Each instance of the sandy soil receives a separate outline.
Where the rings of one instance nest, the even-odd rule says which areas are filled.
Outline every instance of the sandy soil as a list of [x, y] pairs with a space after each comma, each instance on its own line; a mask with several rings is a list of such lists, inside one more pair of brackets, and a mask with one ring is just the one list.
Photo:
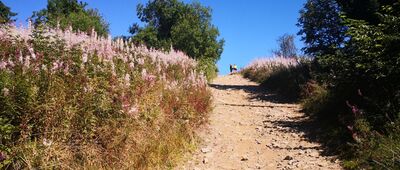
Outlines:
[[323, 169], [341, 169], [339, 162], [334, 156], [324, 156], [320, 144], [311, 142], [305, 136], [309, 127], [303, 126], [301, 122], [305, 121], [307, 118], [304, 114], [300, 112], [300, 106], [296, 104], [289, 104], [279, 100], [273, 94], [261, 94], [256, 83], [247, 80], [238, 75], [231, 75], [216, 78], [210, 86], [214, 96], [214, 101], [215, 107], [213, 112], [210, 117], [210, 124], [199, 133], [203, 141], [197, 151], [187, 155], [187, 161], [176, 169], [250, 169], [306, 169], [310, 170]]

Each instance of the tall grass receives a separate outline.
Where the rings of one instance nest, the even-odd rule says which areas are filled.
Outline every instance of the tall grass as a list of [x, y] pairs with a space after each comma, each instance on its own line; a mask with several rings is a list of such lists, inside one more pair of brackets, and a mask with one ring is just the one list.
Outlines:
[[241, 74], [246, 78], [259, 83], [268, 90], [278, 93], [283, 96], [289, 100], [295, 100], [299, 99], [302, 92], [302, 89], [310, 78], [310, 60], [303, 58], [298, 59], [294, 58], [273, 57], [271, 58], [260, 58], [254, 60], [241, 71]]
[[207, 87], [207, 82], [204, 76], [196, 71], [197, 62], [181, 52], [172, 50], [166, 53], [131, 44], [127, 41], [120, 40], [112, 41], [110, 37], [99, 37], [94, 31], [89, 35], [71, 30], [49, 29], [44, 26], [36, 28], [30, 26], [26, 28], [2, 25], [0, 31], [0, 169], [79, 169], [83, 168], [92, 169], [123, 169], [130, 168], [134, 169], [163, 168], [173, 167], [181, 154], [194, 146], [195, 136], [192, 131], [207, 120], [207, 114], [210, 110], [211, 95]]

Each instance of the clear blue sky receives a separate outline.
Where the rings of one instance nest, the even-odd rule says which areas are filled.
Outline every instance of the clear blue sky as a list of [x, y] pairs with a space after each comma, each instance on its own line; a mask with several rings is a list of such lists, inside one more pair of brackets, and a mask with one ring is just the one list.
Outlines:
[[[299, 29], [296, 25], [300, 10], [305, 2], [305, 0], [231, 0], [198, 0], [202, 5], [211, 7], [213, 11], [213, 23], [220, 31], [220, 38], [225, 39], [224, 51], [218, 64], [220, 70], [220, 74], [227, 74], [229, 70], [229, 64], [236, 64], [240, 67], [243, 67], [253, 59], [258, 57], [271, 56], [271, 50], [277, 48], [276, 39], [285, 33], [296, 34]], [[112, 36], [125, 35], [130, 35], [127, 31], [129, 26], [133, 23], [139, 21], [136, 15], [136, 5], [140, 3], [146, 3], [148, 0], [83, 0], [88, 3], [90, 8], [97, 8], [104, 17], [110, 24], [110, 29]], [[44, 8], [47, 4], [47, 0], [3, 0], [4, 3], [11, 8], [13, 12], [17, 12], [17, 23], [26, 24], [26, 20], [33, 12]], [[296, 44], [299, 49], [303, 47], [303, 43], [299, 41], [299, 37], [296, 38]], [[185, 0], [185, 2], [190, 2], [194, 0]]]

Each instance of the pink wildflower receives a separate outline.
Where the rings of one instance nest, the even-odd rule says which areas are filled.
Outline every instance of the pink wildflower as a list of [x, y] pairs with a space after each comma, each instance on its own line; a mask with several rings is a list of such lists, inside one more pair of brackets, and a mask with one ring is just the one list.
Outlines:
[[8, 63], [4, 61], [0, 61], [0, 70], [2, 70], [6, 68], [7, 64]]
[[129, 66], [132, 70], [134, 67], [134, 62], [130, 62], [129, 65]]
[[66, 65], [65, 66], [63, 70], [64, 74], [67, 74], [69, 71], [69, 65], [68, 64]]
[[8, 63], [9, 66], [10, 64], [10, 67], [14, 67], [15, 65], [13, 61], [12, 62], [11, 58], [9, 58]]
[[85, 63], [87, 62], [88, 58], [88, 57], [87, 53], [83, 53], [82, 58], [82, 62]]
[[25, 58], [24, 66], [27, 68], [29, 68], [30, 64], [30, 57], [28, 54]]
[[36, 55], [32, 47], [29, 47], [28, 49], [32, 57], [32, 59], [36, 59]]
[[133, 117], [135, 117], [139, 111], [137, 107], [135, 106], [131, 106], [127, 112], [127, 114]]
[[130, 86], [130, 75], [129, 74], [125, 74], [124, 81], [125, 86], [128, 87]]
[[4, 153], [0, 151], [0, 163], [7, 159], [5, 154]]
[[8, 96], [9, 94], [9, 89], [8, 88], [4, 88], [3, 87], [2, 92], [4, 96]]

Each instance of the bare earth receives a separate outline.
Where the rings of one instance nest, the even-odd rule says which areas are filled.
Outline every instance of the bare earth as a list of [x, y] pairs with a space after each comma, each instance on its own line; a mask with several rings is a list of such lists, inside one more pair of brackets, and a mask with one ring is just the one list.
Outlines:
[[323, 156], [321, 146], [317, 143], [313, 143], [306, 139], [305, 134], [307, 127], [300, 126], [300, 122], [307, 118], [300, 111], [300, 106], [296, 104], [286, 104], [277, 100], [274, 100], [274, 96], [262, 95], [258, 92], [257, 84], [249, 81], [243, 78], [239, 75], [228, 75], [230, 76], [219, 77], [210, 85], [214, 96], [214, 101], [215, 107], [213, 112], [210, 117], [210, 125], [199, 133], [203, 141], [198, 150], [190, 155], [188, 155], [188, 161], [176, 169], [188, 169], [192, 170], [199, 169], [295, 169], [305, 169], [309, 170], [324, 169], [342, 169], [339, 164], [338, 160], [331, 156]]

